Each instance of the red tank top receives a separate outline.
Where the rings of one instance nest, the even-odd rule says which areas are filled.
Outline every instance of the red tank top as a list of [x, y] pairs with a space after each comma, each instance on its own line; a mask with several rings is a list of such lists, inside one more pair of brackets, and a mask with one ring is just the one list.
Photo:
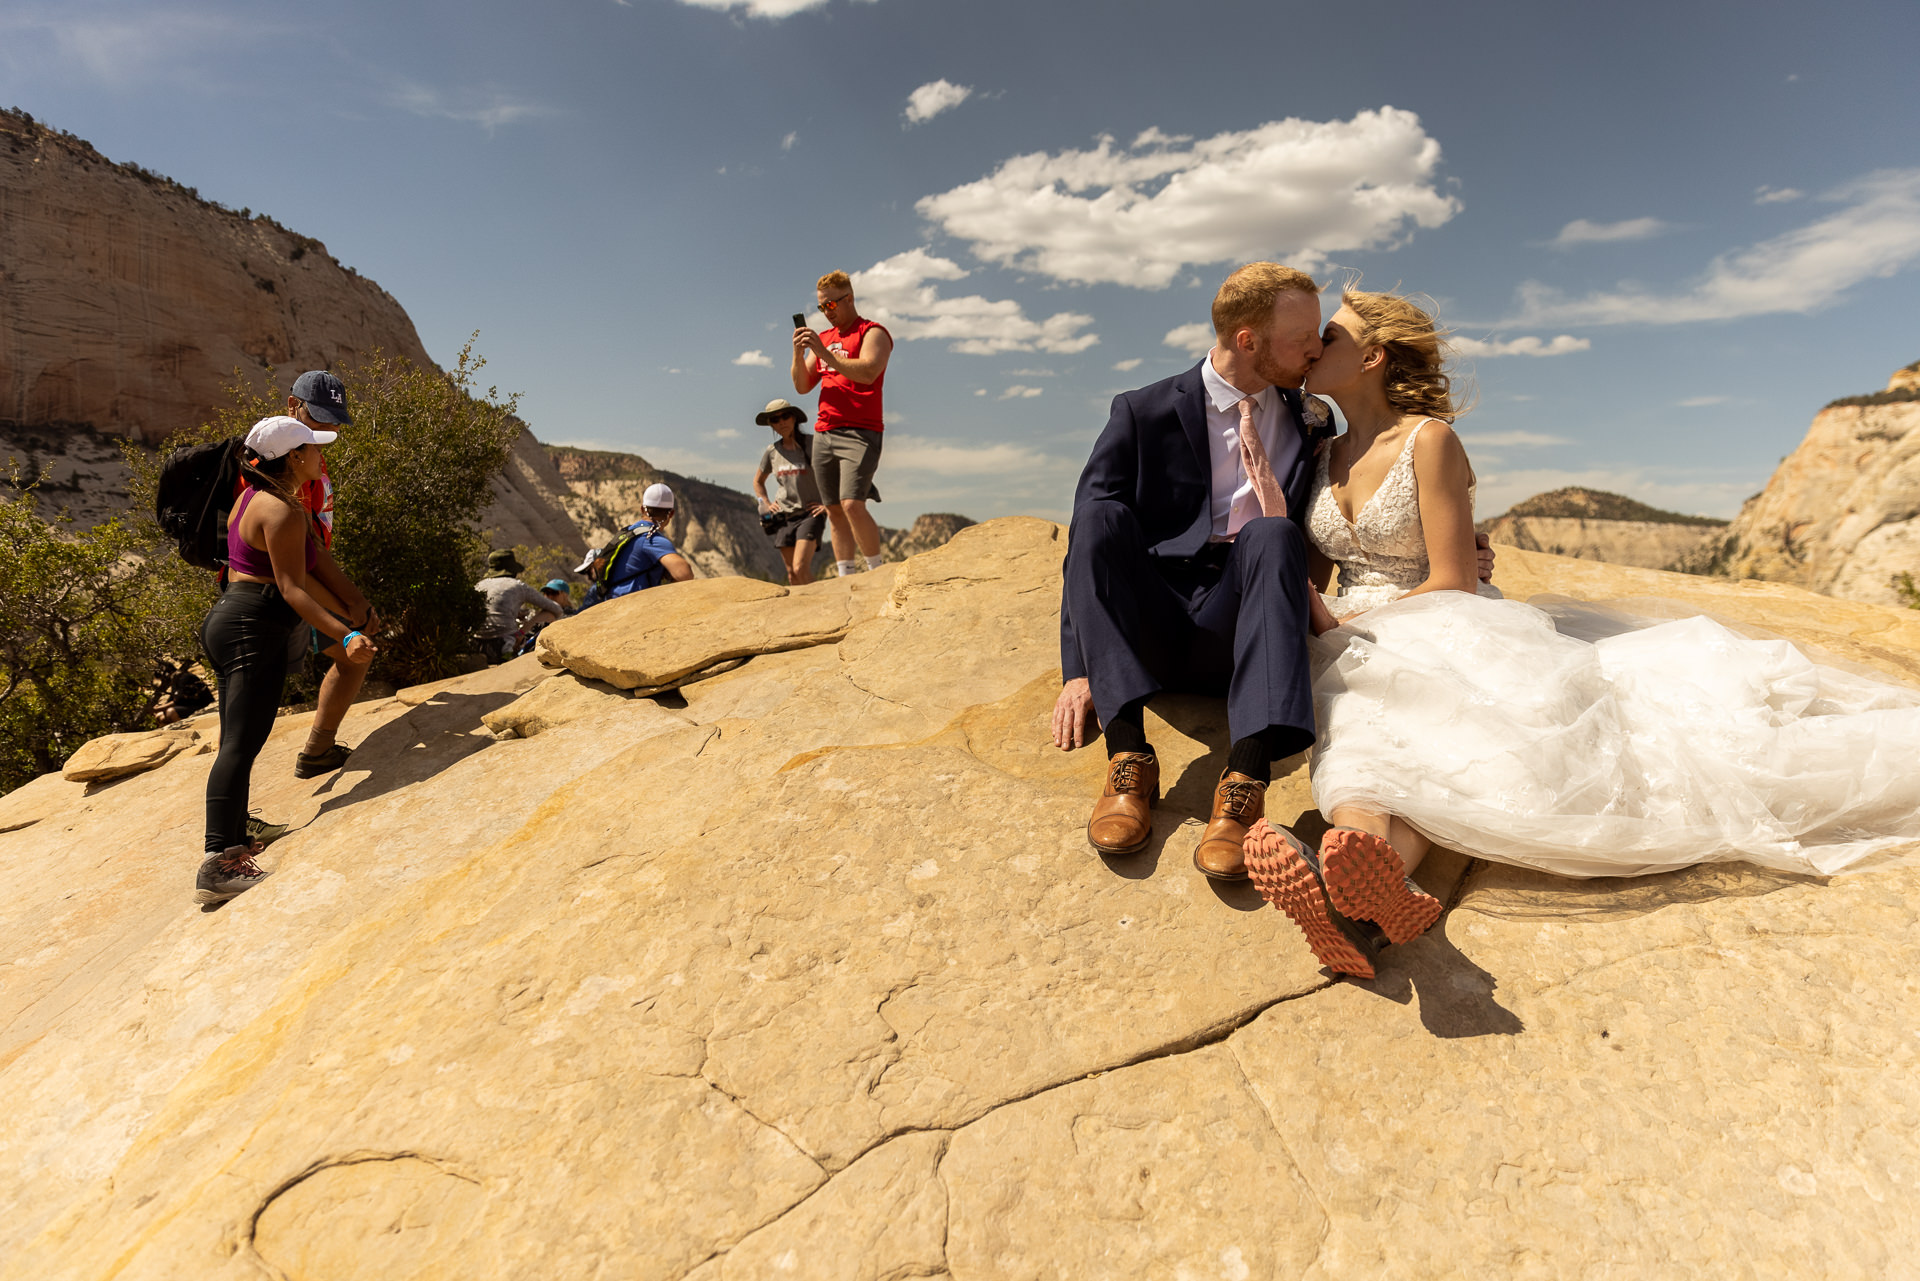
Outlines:
[[[842, 428], [862, 428], [878, 431], [884, 430], [882, 399], [884, 372], [870, 384], [858, 384], [822, 363], [815, 431]], [[860, 355], [867, 333], [871, 330], [888, 331], [870, 319], [863, 318], [849, 333], [843, 334], [836, 328], [821, 334], [822, 344], [841, 358], [853, 359]]]

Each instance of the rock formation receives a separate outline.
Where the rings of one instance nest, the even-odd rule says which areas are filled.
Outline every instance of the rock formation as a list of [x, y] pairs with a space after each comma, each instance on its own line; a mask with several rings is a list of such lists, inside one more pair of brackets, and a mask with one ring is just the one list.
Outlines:
[[1778, 468], [1763, 491], [1747, 502], [1723, 537], [1694, 557], [1685, 567], [1743, 578], [1771, 579], [1853, 600], [1896, 603], [1895, 575], [1920, 571], [1920, 361], [1896, 372], [1883, 392], [1837, 400], [1817, 414], [1805, 440]]
[[493, 501], [479, 521], [492, 547], [499, 548], [560, 549], [562, 564], [530, 567], [551, 577], [571, 569], [584, 553], [587, 544], [566, 507], [571, 492], [555, 468], [546, 448], [527, 430], [522, 429], [505, 470], [493, 480]]
[[[1166, 697], [1148, 713], [1166, 787], [1149, 850], [1108, 866], [1087, 851], [1082, 829], [1103, 761], [1045, 743], [1057, 674], [1058, 526], [1014, 518], [966, 529], [945, 547], [874, 574], [792, 590], [721, 580], [662, 589], [685, 618], [673, 651], [620, 651], [583, 616], [546, 653], [648, 687], [667, 674], [745, 664], [651, 698], [531, 658], [354, 708], [345, 726], [352, 767], [326, 780], [291, 777], [306, 718], [282, 718], [255, 771], [254, 804], [300, 829], [268, 851], [276, 876], [217, 912], [189, 901], [208, 755], [181, 754], [136, 777], [90, 786], [48, 775], [0, 800], [0, 1090], [0, 1278], [675, 1278], [1505, 1276], [1899, 1276], [1917, 1248], [1920, 870], [1897, 868], [1817, 883], [1726, 865], [1630, 881], [1570, 882], [1435, 854], [1420, 875], [1452, 908], [1429, 937], [1387, 953], [1374, 983], [1329, 982], [1284, 919], [1243, 889], [1212, 887], [1188, 863], [1227, 741], [1220, 701]], [[1920, 614], [1823, 599], [1786, 586], [1667, 575], [1504, 548], [1498, 574], [1509, 595], [1675, 596], [1920, 684]], [[1311, 804], [1299, 760], [1280, 766], [1268, 809], [1290, 822]]]
[[676, 518], [670, 535], [700, 576], [740, 575], [783, 584], [787, 575], [779, 556], [762, 530], [755, 498], [747, 493], [655, 468], [639, 455], [550, 445], [547, 450], [556, 471], [571, 490], [562, 501], [589, 545], [605, 546], [622, 527], [641, 517], [641, 496], [652, 483], [667, 483], [676, 495]]
[[[386, 291], [329, 255], [324, 245], [271, 220], [202, 200], [195, 190], [134, 165], [113, 163], [87, 143], [12, 111], [0, 110], [0, 464], [18, 459], [26, 479], [40, 478], [39, 505], [46, 514], [65, 506], [83, 528], [127, 510], [127, 475], [116, 437], [157, 446], [175, 431], [207, 421], [239, 371], [243, 378], [285, 391], [299, 373], [379, 349], [431, 368], [432, 363], [403, 307]], [[501, 545], [560, 546], [577, 558], [585, 543], [554, 499], [563, 488], [530, 434], [523, 434], [482, 524]]]
[[1723, 533], [1727, 522], [1704, 517], [1665, 512], [1620, 495], [1581, 488], [1568, 488], [1541, 494], [1515, 505], [1504, 515], [1477, 523], [1476, 528], [1497, 542], [1558, 555], [1657, 569], [1671, 568]]
[[0, 352], [0, 429], [42, 431], [80, 427], [155, 444], [177, 429], [204, 422], [237, 370], [285, 388], [298, 373], [377, 348], [431, 365], [410, 319], [392, 295], [333, 258], [321, 243], [257, 216], [202, 200], [194, 190], [135, 166], [111, 162], [88, 144], [16, 112], [0, 111]]

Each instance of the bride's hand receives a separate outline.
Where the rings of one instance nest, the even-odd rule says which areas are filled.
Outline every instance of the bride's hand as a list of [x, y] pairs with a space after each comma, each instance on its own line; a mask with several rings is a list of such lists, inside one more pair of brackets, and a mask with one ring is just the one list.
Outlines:
[[1311, 634], [1317, 637], [1339, 626], [1339, 621], [1334, 618], [1320, 593], [1309, 583], [1309, 623]]

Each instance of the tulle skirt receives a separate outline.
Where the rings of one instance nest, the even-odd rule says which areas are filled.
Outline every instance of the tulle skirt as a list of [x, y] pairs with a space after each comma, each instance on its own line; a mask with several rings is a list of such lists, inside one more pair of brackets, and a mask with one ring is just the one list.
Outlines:
[[1439, 844], [1482, 857], [1575, 877], [1647, 874], [1710, 861], [1739, 860], [1791, 872], [1823, 875], [1865, 865], [1920, 837], [1920, 692], [1835, 664], [1818, 664], [1787, 640], [1743, 634], [1705, 616], [1658, 618], [1680, 611], [1672, 601], [1613, 607], [1541, 598], [1531, 604], [1439, 591], [1381, 604], [1314, 642], [1314, 688], [1319, 740], [1310, 762], [1314, 800], [1324, 815], [1345, 804], [1399, 815]]

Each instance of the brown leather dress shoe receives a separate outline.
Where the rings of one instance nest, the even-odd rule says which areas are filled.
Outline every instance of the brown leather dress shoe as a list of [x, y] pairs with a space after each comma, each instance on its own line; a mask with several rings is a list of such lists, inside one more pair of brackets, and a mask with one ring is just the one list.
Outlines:
[[1153, 754], [1121, 752], [1111, 757], [1105, 787], [1092, 812], [1087, 828], [1088, 840], [1093, 847], [1104, 855], [1121, 856], [1139, 852], [1150, 840], [1152, 827], [1151, 810], [1159, 800], [1159, 780], [1157, 759]]
[[1249, 829], [1264, 816], [1264, 802], [1267, 784], [1233, 771], [1226, 771], [1216, 786], [1211, 816], [1194, 855], [1195, 867], [1211, 879], [1226, 881], [1244, 880], [1247, 876], [1243, 847]]

